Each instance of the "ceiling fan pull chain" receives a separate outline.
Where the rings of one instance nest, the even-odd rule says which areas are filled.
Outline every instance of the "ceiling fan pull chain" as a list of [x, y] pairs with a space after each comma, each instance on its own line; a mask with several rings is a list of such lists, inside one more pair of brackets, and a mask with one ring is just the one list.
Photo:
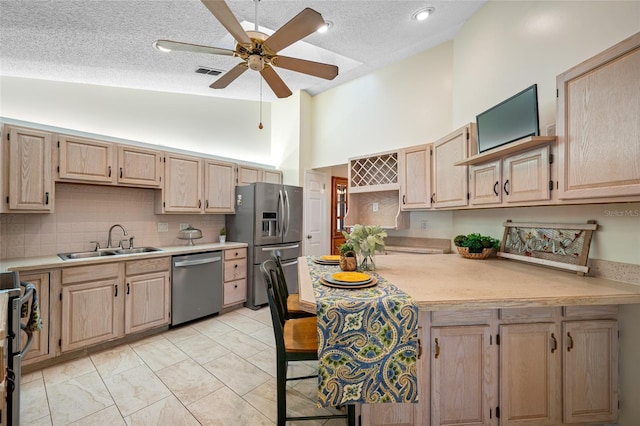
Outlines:
[[[261, 130], [263, 129], [262, 118], [262, 102], [263, 104], [262, 97], [262, 88], [263, 80], [260, 76], [260, 99], [259, 110], [260, 120], [258, 128]], [[255, 0], [258, 1], [260, 0]]]

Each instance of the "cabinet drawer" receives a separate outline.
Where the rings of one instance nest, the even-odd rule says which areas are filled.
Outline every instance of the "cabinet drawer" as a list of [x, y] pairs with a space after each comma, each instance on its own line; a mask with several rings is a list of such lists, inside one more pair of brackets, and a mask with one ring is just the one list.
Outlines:
[[103, 279], [117, 277], [119, 273], [119, 263], [109, 263], [107, 264], [93, 265], [65, 268], [62, 271], [62, 283], [65, 284], [89, 281], [95, 281]]
[[224, 283], [224, 288], [223, 305], [228, 305], [246, 301], [246, 279], [242, 279]]
[[238, 248], [240, 249], [226, 250], [224, 252], [224, 259], [227, 260], [231, 260], [235, 259], [246, 258], [246, 253], [247, 249], [245, 248]]
[[433, 325], [437, 325], [476, 324], [482, 324], [497, 318], [497, 310], [479, 310], [475, 311], [471, 311], [435, 311], [431, 312]]
[[169, 270], [170, 266], [170, 257], [164, 257], [162, 258], [145, 259], [143, 260], [129, 261], [125, 263], [125, 272], [126, 276], [160, 271], [165, 271]]
[[246, 277], [246, 259], [237, 259], [239, 260], [227, 261], [224, 262], [224, 282], [237, 280]]

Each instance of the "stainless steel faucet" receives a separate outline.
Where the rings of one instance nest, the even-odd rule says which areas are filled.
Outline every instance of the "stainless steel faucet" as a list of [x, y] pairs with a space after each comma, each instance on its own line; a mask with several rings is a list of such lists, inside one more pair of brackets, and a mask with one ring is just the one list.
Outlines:
[[[114, 225], [110, 227], [108, 234], [107, 248], [112, 248], [112, 232], [114, 228], [119, 227], [122, 229], [123, 233], [124, 236], [128, 236], [128, 232], [126, 230], [122, 225], [118, 224], [114, 224]], [[121, 246], [121, 242], [119, 242], [119, 246]]]

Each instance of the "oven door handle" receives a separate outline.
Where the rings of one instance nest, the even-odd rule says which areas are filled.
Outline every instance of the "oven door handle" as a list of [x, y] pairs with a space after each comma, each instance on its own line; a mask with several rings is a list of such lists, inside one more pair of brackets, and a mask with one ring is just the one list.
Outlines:
[[176, 267], [183, 267], [199, 265], [213, 263], [220, 261], [221, 261], [221, 257], [217, 256], [219, 257], [214, 257], [210, 258], [195, 260], [188, 260], [175, 262], [174, 265]]

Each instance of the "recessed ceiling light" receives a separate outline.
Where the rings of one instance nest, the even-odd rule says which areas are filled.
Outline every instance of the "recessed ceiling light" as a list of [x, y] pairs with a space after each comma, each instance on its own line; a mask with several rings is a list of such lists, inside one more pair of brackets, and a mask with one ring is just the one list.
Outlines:
[[421, 21], [425, 20], [434, 12], [435, 8], [431, 7], [427, 7], [420, 9], [412, 14], [411, 19], [419, 21]]
[[319, 33], [324, 33], [328, 31], [329, 29], [333, 27], [333, 22], [328, 20], [326, 20], [324, 25], [320, 27], [317, 31]]

